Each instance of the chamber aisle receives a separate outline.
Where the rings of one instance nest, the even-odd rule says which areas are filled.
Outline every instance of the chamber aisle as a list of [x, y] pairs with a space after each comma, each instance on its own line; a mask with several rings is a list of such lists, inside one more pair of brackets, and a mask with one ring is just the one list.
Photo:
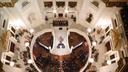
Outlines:
[[51, 51], [52, 54], [59, 55], [66, 55], [71, 53], [71, 49], [69, 48], [68, 37], [68, 32], [67, 27], [62, 27], [61, 26], [62, 30], [59, 30], [60, 27], [54, 27], [53, 30], [54, 41], [53, 39], [54, 43], [53, 41], [53, 49]]

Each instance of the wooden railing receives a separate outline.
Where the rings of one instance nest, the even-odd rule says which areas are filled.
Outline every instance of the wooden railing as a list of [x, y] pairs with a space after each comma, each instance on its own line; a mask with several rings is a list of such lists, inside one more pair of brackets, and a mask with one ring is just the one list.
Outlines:
[[117, 67], [116, 72], [127, 72], [128, 70], [128, 57], [123, 58], [125, 59], [120, 59], [118, 62], [118, 69]]
[[106, 5], [108, 7], [116, 6], [119, 7], [126, 6], [128, 2], [128, 0], [102, 0]]

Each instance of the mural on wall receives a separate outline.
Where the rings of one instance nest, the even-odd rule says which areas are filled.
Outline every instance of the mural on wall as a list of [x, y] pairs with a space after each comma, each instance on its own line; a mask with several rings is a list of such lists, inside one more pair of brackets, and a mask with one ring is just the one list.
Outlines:
[[122, 45], [121, 40], [121, 34], [117, 31], [119, 30], [113, 29], [111, 30], [113, 42], [114, 49], [116, 49], [117, 50], [121, 48], [121, 43]]
[[4, 32], [3, 32], [2, 36], [0, 36], [0, 46], [1, 50], [6, 50], [8, 41], [9, 41], [8, 38], [9, 40], [9, 36], [10, 32], [8, 31]]

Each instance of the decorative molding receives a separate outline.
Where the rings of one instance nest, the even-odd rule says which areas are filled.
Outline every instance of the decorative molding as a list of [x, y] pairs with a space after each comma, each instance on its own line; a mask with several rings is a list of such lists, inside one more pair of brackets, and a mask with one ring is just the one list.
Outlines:
[[13, 0], [9, 1], [11, 0], [8, 1], [0, 0], [0, 7], [14, 7], [15, 3], [19, 0]]
[[9, 31], [5, 31], [7, 32], [4, 32], [0, 38], [0, 43], [2, 50], [6, 50], [7, 48], [7, 46], [9, 39], [10, 32]]

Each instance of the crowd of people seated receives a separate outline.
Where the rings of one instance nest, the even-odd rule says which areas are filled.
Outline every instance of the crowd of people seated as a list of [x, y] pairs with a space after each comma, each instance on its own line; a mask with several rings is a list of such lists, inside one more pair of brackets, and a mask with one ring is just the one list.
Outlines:
[[[79, 72], [81, 68], [83, 68], [85, 65], [88, 59], [89, 52], [89, 48], [88, 45], [85, 45], [86, 41], [83, 37], [80, 37], [76, 35], [78, 37], [73, 36], [75, 37], [75, 39], [79, 40], [76, 42], [71, 43], [74, 45], [80, 42], [83, 41], [82, 45], [79, 46], [73, 50], [72, 49], [72, 53], [67, 55], [61, 55], [63, 56], [55, 55], [51, 54], [49, 50], [45, 48], [38, 43], [38, 41], [37, 39], [33, 47], [33, 54], [35, 58], [34, 59], [35, 62], [38, 68], [43, 72]], [[72, 43], [76, 43], [74, 44]], [[80, 39], [77, 39], [78, 38]], [[83, 39], [85, 40], [82, 40]]]
[[53, 36], [51, 32], [48, 32], [43, 34], [37, 38], [37, 41], [43, 44], [48, 47], [51, 47], [52, 49], [53, 43]]
[[73, 47], [82, 42], [84, 42], [84, 39], [86, 42], [85, 38], [77, 33], [73, 32], [70, 32], [68, 39], [70, 49], [72, 45]]

